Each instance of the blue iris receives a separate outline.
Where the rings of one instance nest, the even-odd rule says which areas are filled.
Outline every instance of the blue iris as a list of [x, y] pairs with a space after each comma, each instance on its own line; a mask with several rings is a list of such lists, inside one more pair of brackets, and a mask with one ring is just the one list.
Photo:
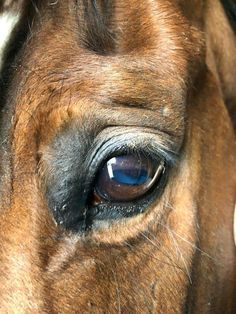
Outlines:
[[134, 169], [132, 172], [132, 170], [127, 173], [128, 172], [121, 169], [118, 169], [114, 170], [113, 168], [113, 177], [112, 179], [121, 184], [132, 185], [141, 185], [147, 182], [148, 178], [148, 174], [147, 170], [143, 169], [142, 169], [138, 171]]

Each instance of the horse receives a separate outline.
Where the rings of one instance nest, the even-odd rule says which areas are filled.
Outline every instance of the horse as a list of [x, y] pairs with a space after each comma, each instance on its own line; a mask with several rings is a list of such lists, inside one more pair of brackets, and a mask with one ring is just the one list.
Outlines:
[[0, 23], [1, 27], [0, 48], [1, 71], [0, 120], [0, 309], [1, 313], [229, 313], [235, 313], [236, 277], [236, 254], [233, 232], [236, 184], [235, 110], [236, 100], [236, 41], [235, 37], [236, 5], [235, 0], [119, 0], [40, 0], [2, 0], [0, 6]]

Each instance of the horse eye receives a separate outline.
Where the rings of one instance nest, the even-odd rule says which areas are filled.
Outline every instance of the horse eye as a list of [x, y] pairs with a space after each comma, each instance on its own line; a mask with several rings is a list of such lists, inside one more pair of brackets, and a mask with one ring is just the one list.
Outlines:
[[95, 184], [94, 193], [94, 199], [98, 202], [106, 201], [115, 202], [125, 202], [134, 200], [141, 197], [152, 188], [155, 183], [158, 182], [165, 169], [163, 160], [155, 161], [149, 157], [140, 155], [124, 155], [122, 156], [114, 157], [107, 161], [98, 173], [97, 179]]

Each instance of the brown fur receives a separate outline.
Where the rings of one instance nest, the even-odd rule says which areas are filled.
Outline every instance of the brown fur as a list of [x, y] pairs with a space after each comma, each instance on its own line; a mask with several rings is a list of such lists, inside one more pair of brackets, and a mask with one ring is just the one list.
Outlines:
[[[17, 57], [8, 88], [8, 97], [1, 119], [1, 140], [3, 144], [1, 156], [0, 282], [0, 313], [235, 313], [235, 273], [236, 259], [232, 229], [233, 213], [235, 202], [235, 137], [231, 120], [223, 100], [231, 99], [231, 105], [236, 98], [235, 81], [236, 58], [234, 36], [219, 0], [131, 1], [115, 1], [105, 7], [106, 1], [97, 1], [98, 8], [87, 16], [83, 8], [91, 6], [93, 1], [54, 1], [49, 6], [47, 1], [38, 2], [36, 11], [27, 40]], [[135, 135], [141, 128], [150, 133], [155, 131], [157, 143], [176, 152], [179, 156], [172, 170], [163, 194], [144, 213], [96, 228], [88, 234], [83, 236], [66, 231], [54, 223], [45, 196], [45, 186], [52, 170], [50, 164], [52, 140], [65, 129], [74, 127], [80, 129], [82, 135], [103, 136], [104, 128], [119, 133], [119, 128], [130, 127]]]

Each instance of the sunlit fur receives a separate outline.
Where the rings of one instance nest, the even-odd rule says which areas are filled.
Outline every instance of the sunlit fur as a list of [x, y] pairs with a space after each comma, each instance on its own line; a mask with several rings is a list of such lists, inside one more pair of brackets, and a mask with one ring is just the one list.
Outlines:
[[[97, 0], [19, 1], [3, 1], [0, 5], [0, 19], [14, 11], [14, 16], [19, 16], [19, 23], [10, 49], [5, 40], [13, 27], [9, 28], [0, 44], [4, 49], [3, 75], [1, 80], [0, 155], [0, 313], [6, 313], [231, 313], [236, 313], [235, 300], [236, 257], [233, 233], [236, 181], [235, 172], [236, 158], [234, 129], [236, 96], [236, 54], [235, 33], [220, 0], [133, 0], [107, 1]], [[151, 135], [152, 147], [157, 147], [168, 156], [173, 155], [166, 185], [162, 194], [151, 203], [145, 211], [132, 217], [98, 223], [87, 234], [72, 232], [69, 227], [60, 226], [50, 205], [50, 189], [57, 183], [74, 177], [74, 164], [79, 174], [83, 174], [85, 162], [104, 139], [114, 140], [127, 131], [128, 135], [134, 134], [145, 147]], [[68, 193], [66, 183], [59, 192]]]

